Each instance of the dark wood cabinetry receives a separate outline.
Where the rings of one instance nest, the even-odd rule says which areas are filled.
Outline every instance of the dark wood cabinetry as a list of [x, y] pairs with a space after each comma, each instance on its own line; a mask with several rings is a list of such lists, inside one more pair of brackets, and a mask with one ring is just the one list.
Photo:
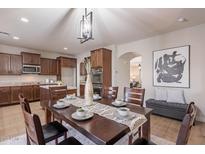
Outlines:
[[82, 96], [84, 96], [85, 85], [80, 85], [80, 96], [84, 97]]
[[0, 75], [20, 75], [22, 72], [22, 60], [20, 55], [7, 54], [1, 53], [0, 56]]
[[23, 64], [28, 65], [40, 65], [40, 54], [33, 53], [29, 53], [23, 52], [21, 53], [22, 57]]
[[67, 94], [70, 95], [75, 94], [77, 97], [77, 89], [69, 89], [68, 91], [67, 89]]
[[50, 59], [49, 66], [49, 71], [50, 75], [57, 75], [58, 74], [57, 67], [57, 60], [53, 59]]
[[22, 87], [20, 86], [15, 86], [10, 88], [11, 90], [11, 103], [19, 103], [19, 99], [18, 96], [21, 92], [22, 94]]
[[41, 73], [39, 74], [44, 75], [57, 75], [57, 60], [53, 59], [41, 58]]
[[112, 78], [111, 80], [112, 76], [112, 51], [108, 49], [103, 48], [99, 48], [101, 49], [98, 49], [91, 51], [91, 66], [93, 69], [102, 68], [103, 73], [102, 74], [102, 85], [103, 87], [107, 87], [112, 85]]
[[22, 92], [24, 96], [25, 97], [29, 100], [27, 101], [33, 101], [33, 86], [29, 86], [31, 85], [27, 86], [22, 86]]
[[34, 85], [33, 88], [33, 100], [35, 101], [40, 100], [40, 86], [38, 85]]
[[84, 62], [81, 62], [80, 65], [80, 75], [86, 75], [88, 73], [86, 71]]
[[72, 67], [70, 68], [74, 67], [77, 67], [77, 60], [78, 59], [74, 58], [60, 57], [61, 65], [61, 67]]
[[11, 60], [10, 63], [11, 61], [10, 66], [11, 74], [16, 75], [20, 75], [22, 72], [22, 56], [18, 55], [11, 55], [11, 58], [10, 56]]
[[10, 55], [8, 54], [0, 54], [0, 74], [2, 75], [6, 75], [10, 73]]
[[11, 100], [10, 94], [11, 95], [10, 87], [0, 87], [0, 105], [2, 105], [9, 104]]

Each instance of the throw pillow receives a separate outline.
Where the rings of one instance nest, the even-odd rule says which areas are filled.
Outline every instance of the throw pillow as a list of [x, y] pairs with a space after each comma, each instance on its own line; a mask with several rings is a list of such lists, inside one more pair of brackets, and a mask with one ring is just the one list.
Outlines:
[[167, 90], [164, 88], [156, 88], [155, 91], [155, 100], [161, 100], [166, 101], [167, 99]]
[[167, 102], [169, 102], [180, 103], [185, 104], [185, 102], [184, 91], [181, 89], [168, 89], [167, 92]]

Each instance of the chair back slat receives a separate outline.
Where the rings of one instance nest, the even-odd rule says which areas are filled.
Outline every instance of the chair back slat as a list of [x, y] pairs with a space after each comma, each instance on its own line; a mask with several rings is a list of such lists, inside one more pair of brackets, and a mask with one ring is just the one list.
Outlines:
[[138, 105], [143, 106], [144, 98], [145, 89], [141, 88], [131, 88], [125, 87], [124, 90], [124, 100], [129, 103], [132, 103]]
[[190, 134], [192, 126], [193, 126], [197, 111], [197, 109], [194, 103], [195, 102], [192, 102], [188, 105], [186, 114], [182, 122], [178, 135], [176, 143], [178, 145], [184, 145], [188, 143], [188, 141]]
[[67, 95], [67, 86], [62, 86], [58, 87], [51, 87], [49, 88], [50, 92], [50, 95], [51, 101], [56, 101], [63, 98]]
[[24, 110], [23, 112], [25, 123], [26, 128], [26, 132], [28, 136], [28, 137], [30, 140], [31, 141], [35, 144], [41, 145], [45, 145], [45, 142], [42, 128], [40, 120], [38, 116], [34, 114], [35, 115], [28, 113], [28, 112]]
[[103, 97], [106, 98], [112, 98], [113, 100], [117, 99], [118, 91], [118, 87], [105, 87], [103, 90]]

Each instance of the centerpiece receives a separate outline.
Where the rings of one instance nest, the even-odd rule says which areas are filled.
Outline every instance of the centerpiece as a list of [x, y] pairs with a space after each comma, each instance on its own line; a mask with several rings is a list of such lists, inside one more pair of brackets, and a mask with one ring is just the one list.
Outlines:
[[87, 72], [87, 75], [85, 87], [85, 104], [88, 105], [92, 105], [93, 103], [93, 87], [91, 79], [91, 61], [89, 57], [88, 57], [84, 59], [85, 68]]

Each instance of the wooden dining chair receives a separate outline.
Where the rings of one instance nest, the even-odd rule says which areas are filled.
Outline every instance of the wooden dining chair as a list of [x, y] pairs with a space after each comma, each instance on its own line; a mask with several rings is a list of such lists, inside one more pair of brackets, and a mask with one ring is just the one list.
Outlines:
[[103, 98], [110, 98], [114, 100], [117, 99], [118, 91], [118, 87], [104, 87], [103, 90]]
[[[56, 144], [58, 143], [58, 138], [62, 136], [64, 136], [64, 138], [67, 138], [67, 134], [68, 130], [63, 125], [56, 121], [52, 121], [54, 122], [51, 122], [47, 124], [42, 126], [44, 138], [46, 143], [51, 141], [54, 140], [55, 140]], [[31, 110], [29, 103], [25, 97], [21, 94], [19, 94], [19, 98], [21, 107], [23, 113], [26, 112], [32, 115]], [[30, 142], [28, 133], [27, 124], [27, 119], [24, 119], [25, 121], [26, 129], [27, 143], [29, 146]], [[23, 117], [25, 118], [25, 116]]]
[[194, 127], [196, 119], [197, 109], [194, 102], [190, 102], [188, 105], [186, 112], [186, 114], [191, 114], [189, 113], [193, 114], [194, 117], [192, 123]]
[[141, 106], [143, 106], [144, 99], [145, 89], [141, 88], [131, 88], [125, 87], [124, 90], [124, 99], [126, 102]]
[[[191, 129], [193, 125], [192, 120], [193, 122], [194, 117], [193, 113], [188, 113], [190, 114], [186, 114], [185, 117], [184, 117], [182, 122], [181, 125], [177, 138], [176, 143], [176, 145], [184, 145], [188, 143], [188, 140], [190, 135]], [[139, 138], [135, 141], [134, 141], [133, 145], [153, 145], [156, 144], [151, 141], [148, 141], [142, 138]]]
[[[50, 93], [50, 97], [52, 103], [53, 102], [66, 97], [67, 93], [67, 86], [59, 86], [57, 87], [53, 86], [55, 87], [50, 87], [49, 89]], [[62, 119], [57, 115], [53, 114], [52, 117], [53, 121], [56, 119], [57, 120], [61, 123], [62, 123]]]
[[[27, 111], [23, 110], [23, 114], [25, 122], [27, 133], [29, 140], [33, 142], [32, 143], [39, 145], [45, 145], [48, 141], [49, 140], [45, 138], [45, 131], [41, 125], [41, 122], [38, 116], [39, 115], [28, 113]], [[58, 144], [61, 145], [81, 145], [81, 143], [73, 137], [68, 137], [70, 138], [67, 138]], [[51, 131], [52, 132], [47, 132], [49, 133], [53, 132]]]

